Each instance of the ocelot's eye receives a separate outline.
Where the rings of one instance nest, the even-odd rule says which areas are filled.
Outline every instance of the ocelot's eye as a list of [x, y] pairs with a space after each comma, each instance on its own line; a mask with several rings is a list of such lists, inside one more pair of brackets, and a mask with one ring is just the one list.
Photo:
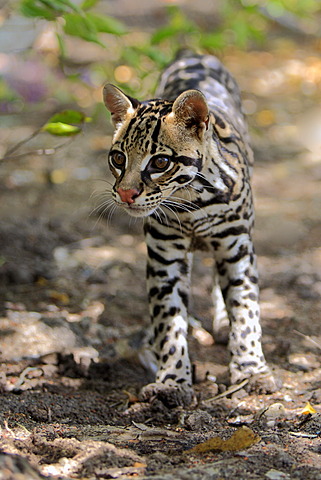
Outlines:
[[115, 151], [116, 152], [111, 152], [109, 158], [111, 164], [116, 168], [121, 168], [125, 165], [126, 159], [125, 155], [123, 153]]
[[156, 171], [160, 172], [165, 171], [168, 167], [171, 161], [170, 158], [166, 157], [159, 156], [152, 159], [151, 160], [149, 166], [150, 169], [156, 172]]

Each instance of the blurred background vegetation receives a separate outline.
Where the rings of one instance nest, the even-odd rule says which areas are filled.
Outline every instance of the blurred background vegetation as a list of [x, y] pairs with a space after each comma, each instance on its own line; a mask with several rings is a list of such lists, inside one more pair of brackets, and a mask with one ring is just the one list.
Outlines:
[[75, 104], [93, 114], [101, 107], [100, 87], [107, 80], [122, 85], [128, 93], [141, 97], [149, 96], [153, 93], [160, 70], [172, 59], [178, 48], [185, 46], [221, 56], [233, 50], [266, 49], [276, 35], [295, 36], [301, 39], [312, 38], [320, 42], [321, 34], [321, 3], [317, 0], [231, 0], [199, 1], [142, 0], [136, 3], [129, 0], [34, 0], [2, 1], [0, 13], [0, 71], [1, 75], [0, 92], [0, 110], [2, 114], [19, 112], [38, 105], [49, 110], [60, 104]]
[[[152, 98], [160, 72], [180, 47], [189, 47], [198, 51], [212, 53], [222, 58], [237, 77], [245, 94], [245, 112], [254, 116], [258, 127], [270, 127], [285, 121], [286, 109], [290, 115], [308, 109], [318, 101], [321, 82], [321, 2], [317, 0], [200, 0], [141, 0], [137, 3], [130, 0], [0, 0], [0, 118], [6, 127], [13, 125], [17, 116], [34, 121], [37, 128], [27, 140], [42, 131], [59, 136], [71, 136], [80, 132], [91, 118], [95, 126], [105, 113], [101, 100], [101, 87], [107, 81], [121, 86], [126, 92], [139, 98]], [[0, 146], [0, 157], [10, 157], [26, 140], [19, 141], [8, 147]], [[289, 98], [289, 107], [282, 105], [282, 113], [277, 101], [284, 95], [296, 95], [297, 91], [304, 97], [302, 101]], [[255, 96], [267, 96], [273, 93], [274, 105], [258, 105]], [[252, 78], [255, 71], [260, 72], [261, 78]], [[273, 57], [279, 66], [273, 70]], [[308, 54], [303, 45], [310, 45]], [[63, 118], [56, 115], [63, 110]], [[260, 68], [264, 65], [263, 77]], [[75, 114], [75, 110], [83, 113]]]

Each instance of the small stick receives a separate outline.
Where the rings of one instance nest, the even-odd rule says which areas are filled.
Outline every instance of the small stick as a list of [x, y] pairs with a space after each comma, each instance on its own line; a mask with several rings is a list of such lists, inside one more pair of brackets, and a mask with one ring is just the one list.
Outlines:
[[321, 344], [320, 344], [311, 338], [311, 337], [304, 334], [296, 330], [293, 330], [293, 332], [299, 335], [304, 338], [309, 342], [315, 346], [317, 346], [320, 350], [321, 348]]
[[204, 400], [204, 403], [207, 402], [213, 401], [224, 397], [234, 393], [242, 388], [249, 383], [249, 379], [246, 379], [241, 382], [241, 383], [234, 385], [233, 385], [230, 387], [224, 392], [208, 399]]

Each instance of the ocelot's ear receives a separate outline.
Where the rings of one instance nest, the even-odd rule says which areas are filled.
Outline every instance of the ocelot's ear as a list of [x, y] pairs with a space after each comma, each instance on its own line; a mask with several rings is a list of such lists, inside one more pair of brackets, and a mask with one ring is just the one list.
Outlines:
[[206, 129], [208, 128], [209, 116], [209, 109], [204, 95], [199, 90], [187, 90], [178, 96], [173, 105], [172, 110], [177, 124], [181, 124], [188, 128], [194, 129], [198, 135]]
[[103, 97], [106, 108], [110, 111], [112, 118], [113, 123], [115, 126], [119, 123], [123, 122], [125, 118], [128, 113], [132, 113], [140, 105], [139, 101], [131, 97], [124, 94], [120, 89], [115, 86], [111, 84], [105, 84], [103, 91]]

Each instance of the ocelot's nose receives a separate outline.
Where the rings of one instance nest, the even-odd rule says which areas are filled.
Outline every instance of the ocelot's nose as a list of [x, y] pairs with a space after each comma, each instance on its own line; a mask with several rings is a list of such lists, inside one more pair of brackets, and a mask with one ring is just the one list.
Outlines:
[[127, 189], [127, 190], [120, 188], [118, 188], [117, 191], [122, 201], [128, 204], [129, 205], [135, 202], [135, 200], [140, 194], [142, 192], [137, 189]]

